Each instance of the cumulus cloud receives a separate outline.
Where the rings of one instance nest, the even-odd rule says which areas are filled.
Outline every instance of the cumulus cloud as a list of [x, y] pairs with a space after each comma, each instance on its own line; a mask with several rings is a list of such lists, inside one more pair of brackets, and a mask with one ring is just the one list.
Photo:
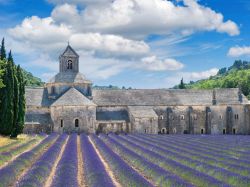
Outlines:
[[83, 34], [73, 34], [70, 38], [70, 43], [72, 43], [72, 45], [78, 49], [83, 50], [93, 50], [97, 55], [98, 53], [101, 55], [107, 56], [132, 57], [143, 56], [149, 53], [150, 49], [148, 45], [143, 41], [139, 41], [131, 40], [124, 38], [120, 36], [112, 35], [102, 35], [98, 33], [87, 33]]
[[186, 81], [194, 81], [202, 79], [206, 79], [217, 74], [219, 70], [220, 69], [214, 68], [212, 68], [212, 69], [204, 71], [198, 72], [184, 72], [180, 74], [185, 78]]
[[235, 47], [230, 48], [228, 52], [228, 56], [233, 57], [238, 57], [248, 55], [250, 55], [250, 47], [246, 46], [243, 47], [237, 46]]
[[218, 73], [219, 69], [215, 68], [213, 68], [208, 70], [199, 72], [179, 72], [172, 76], [165, 78], [165, 80], [166, 84], [170, 87], [172, 87], [180, 83], [180, 81], [183, 77], [185, 83], [187, 83], [191, 81], [195, 81], [203, 79], [206, 79], [210, 77], [210, 76], [214, 76]]
[[[177, 60], [170, 57], [166, 51], [164, 57], [158, 57], [155, 53], [144, 40], [149, 34], [172, 35], [180, 35], [180, 38], [189, 38], [186, 36], [196, 32], [207, 31], [216, 31], [222, 33], [226, 33], [232, 36], [240, 33], [238, 27], [232, 20], [224, 20], [223, 15], [205, 6], [200, 5], [197, 0], [182, 0], [183, 4], [176, 4], [171, 1], [165, 0], [148, 0], [144, 1], [140, 0], [47, 0], [55, 5], [50, 17], [42, 18], [35, 16], [25, 18], [21, 24], [7, 31], [13, 40], [18, 41], [22, 45], [24, 49], [28, 49], [36, 54], [39, 60], [34, 60], [33, 64], [45, 63], [40, 60], [49, 61], [55, 61], [69, 40], [71, 44], [81, 55], [82, 62], [80, 67], [86, 75], [94, 75], [104, 79], [113, 76], [127, 68], [132, 68], [141, 69], [154, 72], [163, 71], [174, 71], [182, 69], [185, 65]], [[205, 71], [204, 74], [193, 74], [192, 77], [206, 76]], [[47, 54], [41, 58], [38, 53]], [[55, 71], [54, 62], [51, 71]]]
[[137, 67], [143, 69], [151, 71], [174, 71], [182, 69], [184, 66], [185, 65], [179, 62], [174, 59], [167, 59], [161, 60], [159, 59], [155, 56], [149, 56], [151, 57], [146, 57], [142, 59], [142, 63], [137, 65]]

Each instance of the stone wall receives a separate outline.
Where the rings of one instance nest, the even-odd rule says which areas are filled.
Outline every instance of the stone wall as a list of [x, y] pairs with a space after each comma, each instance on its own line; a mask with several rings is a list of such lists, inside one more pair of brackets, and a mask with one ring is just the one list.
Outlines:
[[[25, 119], [26, 123], [24, 130], [24, 133], [28, 133], [35, 132], [33, 133], [43, 132], [50, 133], [51, 131], [52, 123], [53, 123], [51, 119], [50, 112], [48, 108], [41, 108], [33, 107], [29, 107], [26, 111]], [[37, 125], [34, 125], [35, 124]]]
[[[95, 133], [96, 115], [96, 107], [92, 107], [81, 106], [83, 107], [77, 106], [71, 106], [73, 107], [67, 106], [63, 106], [65, 107], [51, 107], [51, 113], [53, 124], [54, 124], [53, 129], [54, 132], [80, 132], [91, 133]], [[78, 120], [78, 128], [76, 125], [76, 120]]]

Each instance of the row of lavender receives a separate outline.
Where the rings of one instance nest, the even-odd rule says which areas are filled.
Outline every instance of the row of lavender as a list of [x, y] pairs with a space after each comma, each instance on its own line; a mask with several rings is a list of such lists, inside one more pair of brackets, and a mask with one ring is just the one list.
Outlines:
[[47, 137], [40, 143], [30, 150], [26, 152], [25, 152], [20, 155], [6, 166], [0, 169], [0, 186], [2, 187], [9, 186], [13, 186], [14, 184], [26, 169], [27, 168], [28, 168], [37, 160], [47, 147], [48, 147], [54, 143], [54, 142], [58, 137], [58, 135], [54, 134]]
[[[210, 154], [206, 149], [213, 148], [213, 145], [207, 144], [206, 148], [198, 151], [200, 142], [194, 141], [195, 136], [188, 136], [186, 140], [184, 135], [180, 137], [176, 136], [170, 136], [138, 135], [120, 136], [110, 135], [111, 139], [115, 140], [125, 147], [146, 158], [150, 161], [172, 172], [186, 180], [198, 186], [209, 186], [213, 184], [221, 185], [220, 183], [227, 185], [240, 186], [250, 186], [250, 179], [249, 160], [242, 160], [238, 158], [233, 158], [233, 155], [225, 157], [221, 156], [221, 160], [218, 159], [221, 153], [218, 149], [215, 154], [212, 150], [210, 153], [212, 156], [207, 158], [204, 154]], [[243, 137], [244, 141], [247, 145], [238, 148], [235, 146], [231, 149], [240, 149], [241, 155], [246, 157], [249, 156], [243, 152], [247, 153], [249, 148], [248, 140]], [[213, 158], [213, 154], [218, 156], [213, 159]], [[102, 139], [108, 139], [105, 135]], [[234, 160], [236, 163], [229, 163]], [[220, 142], [218, 139], [218, 146], [218, 147]], [[238, 165], [235, 161], [238, 160]], [[244, 166], [240, 165], [244, 163]], [[210, 138], [213, 139], [212, 135]], [[229, 159], [229, 161], [225, 160]]]

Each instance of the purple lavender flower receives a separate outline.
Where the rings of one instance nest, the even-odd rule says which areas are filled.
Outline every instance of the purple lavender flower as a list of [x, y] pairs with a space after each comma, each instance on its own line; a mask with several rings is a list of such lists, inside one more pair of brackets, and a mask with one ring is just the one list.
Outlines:
[[107, 136], [102, 135], [101, 137], [111, 148], [115, 152], [120, 156], [129, 162], [128, 164], [139, 168], [142, 173], [149, 178], [151, 178], [157, 186], [194, 186], [189, 183], [183, 180], [179, 177], [168, 171], [146, 160], [146, 159], [123, 146], [115, 140], [116, 135], [111, 135], [112, 139]]
[[13, 161], [6, 166], [1, 169], [0, 170], [0, 186], [2, 187], [13, 185], [13, 184], [16, 180], [18, 176], [23, 170], [31, 165], [34, 160], [36, 160], [44, 149], [46, 147], [50, 145], [58, 136], [59, 135], [53, 134], [43, 140], [40, 144], [36, 146], [31, 150], [22, 154]]
[[87, 136], [83, 134], [81, 136], [81, 146], [83, 158], [84, 165], [84, 169], [85, 179], [87, 183], [87, 186], [92, 187], [113, 187], [114, 185], [112, 182], [111, 178], [110, 178], [105, 169], [103, 163], [102, 163], [93, 147], [90, 143]]
[[90, 137], [93, 142], [94, 142], [98, 149], [101, 153], [104, 158], [109, 165], [112, 170], [117, 178], [118, 178], [120, 183], [124, 186], [134, 186], [143, 187], [152, 186], [152, 185], [128, 165], [116, 154], [100, 139], [96, 136], [95, 135], [91, 135]]
[[53, 179], [52, 186], [55, 187], [74, 187], [78, 186], [78, 182], [77, 178], [78, 174], [78, 167], [77, 148], [77, 134], [71, 134], [68, 141], [61, 159], [60, 160], [56, 168], [56, 172], [54, 177]]
[[62, 134], [51, 147], [35, 162], [31, 168], [19, 181], [16, 185], [17, 186], [23, 186], [23, 187], [27, 186], [38, 187], [43, 186], [47, 179], [50, 174], [52, 168], [54, 164], [54, 163], [58, 156], [65, 141], [66, 141], [67, 136], [66, 134]]

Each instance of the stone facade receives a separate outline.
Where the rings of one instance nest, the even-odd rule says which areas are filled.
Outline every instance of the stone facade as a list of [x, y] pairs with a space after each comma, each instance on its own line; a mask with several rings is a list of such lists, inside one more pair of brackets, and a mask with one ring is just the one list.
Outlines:
[[79, 71], [79, 55], [68, 45], [66, 49], [59, 59], [59, 66], [60, 72], [54, 77], [42, 88], [26, 88], [26, 98], [27, 104], [25, 133], [52, 132], [64, 132], [107, 133], [112, 132], [119, 133], [182, 134], [250, 134], [250, 103], [239, 89], [190, 90], [153, 89], [149, 90], [92, 90], [92, 83], [83, 76]]

